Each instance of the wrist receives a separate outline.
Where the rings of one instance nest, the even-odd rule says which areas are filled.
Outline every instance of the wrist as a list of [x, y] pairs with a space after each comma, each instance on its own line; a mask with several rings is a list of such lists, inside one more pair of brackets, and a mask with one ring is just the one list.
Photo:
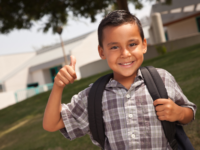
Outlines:
[[63, 91], [64, 87], [59, 86], [55, 83], [54, 82], [53, 89], [56, 90]]
[[191, 108], [185, 107], [181, 107], [182, 111], [180, 116], [181, 116], [179, 120], [181, 121], [178, 121], [182, 124], [186, 124], [192, 121], [193, 117], [194, 119], [193, 110]]
[[180, 111], [179, 112], [179, 119], [177, 121], [181, 123], [183, 122], [185, 116], [184, 111], [184, 107], [178, 106]]

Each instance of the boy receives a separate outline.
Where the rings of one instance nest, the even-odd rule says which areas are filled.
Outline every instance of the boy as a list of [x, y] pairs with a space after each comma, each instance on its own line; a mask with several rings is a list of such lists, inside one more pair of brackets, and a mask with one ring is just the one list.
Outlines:
[[[194, 119], [194, 115], [196, 111], [196, 106], [185, 97], [172, 75], [163, 69], [157, 69], [164, 83], [170, 99], [157, 99], [154, 103], [151, 97], [144, 82], [141, 72], [139, 68], [143, 61], [143, 55], [147, 50], [147, 43], [144, 37], [141, 25], [138, 19], [130, 13], [123, 10], [117, 10], [107, 15], [101, 22], [98, 29], [99, 46], [98, 47], [99, 54], [102, 59], [106, 59], [109, 66], [113, 71], [114, 76], [106, 86], [103, 96], [102, 101], [103, 118], [105, 125], [105, 133], [106, 137], [105, 142], [105, 150], [126, 150], [130, 149], [153, 150], [171, 149], [164, 134], [160, 120], [165, 120], [173, 122], [176, 121], [180, 124], [186, 124], [190, 122]], [[75, 67], [76, 59], [71, 56], [71, 64], [62, 68], [56, 76], [54, 85], [46, 107], [43, 122], [44, 129], [48, 131], [53, 131], [60, 130], [65, 137], [71, 140], [86, 134], [90, 134], [87, 111], [87, 97], [92, 85], [72, 97], [71, 103], [61, 105], [61, 98], [63, 89], [68, 83], [73, 83], [76, 78]], [[92, 136], [90, 135], [93, 143], [97, 145], [99, 144], [92, 139]]]

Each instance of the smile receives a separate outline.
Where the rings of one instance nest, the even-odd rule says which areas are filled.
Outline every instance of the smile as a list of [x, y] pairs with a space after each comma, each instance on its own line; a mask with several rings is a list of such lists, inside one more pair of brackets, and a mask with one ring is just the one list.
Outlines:
[[133, 64], [134, 61], [127, 63], [118, 63], [123, 66], [128, 66], [132, 64]]

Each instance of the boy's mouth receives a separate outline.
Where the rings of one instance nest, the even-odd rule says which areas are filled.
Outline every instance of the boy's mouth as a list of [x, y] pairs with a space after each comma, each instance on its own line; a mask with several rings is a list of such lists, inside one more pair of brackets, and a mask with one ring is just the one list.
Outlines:
[[120, 63], [118, 64], [124, 66], [128, 66], [132, 64], [133, 64], [134, 61], [126, 63]]

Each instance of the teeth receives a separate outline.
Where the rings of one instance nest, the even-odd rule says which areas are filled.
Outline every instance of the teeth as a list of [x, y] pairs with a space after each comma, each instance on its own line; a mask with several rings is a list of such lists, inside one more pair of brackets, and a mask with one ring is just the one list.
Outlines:
[[124, 65], [130, 65], [132, 62], [128, 63], [121, 64]]

